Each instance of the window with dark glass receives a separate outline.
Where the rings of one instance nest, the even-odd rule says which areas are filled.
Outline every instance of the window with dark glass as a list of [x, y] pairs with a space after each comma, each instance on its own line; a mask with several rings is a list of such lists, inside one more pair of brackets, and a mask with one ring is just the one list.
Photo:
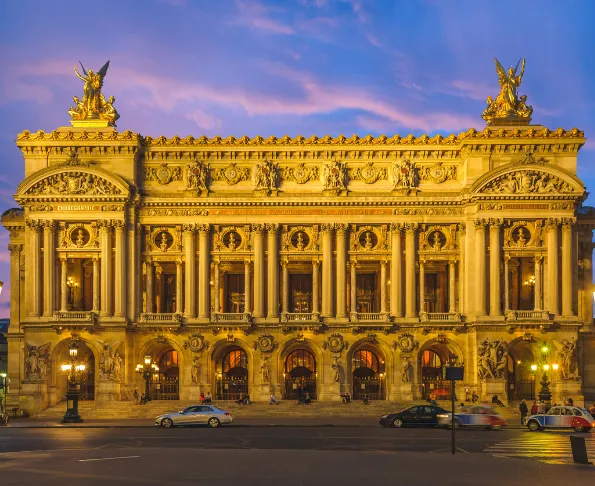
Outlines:
[[356, 294], [357, 312], [362, 313], [377, 312], [376, 307], [376, 274], [371, 273], [369, 274], [364, 273], [356, 275], [356, 288], [357, 286]]
[[226, 284], [227, 293], [225, 305], [225, 312], [238, 313], [244, 313], [245, 285], [244, 274], [226, 274]]
[[299, 313], [307, 313], [311, 312], [312, 306], [312, 275], [308, 274], [292, 274], [290, 277], [290, 287], [291, 291], [290, 296], [290, 312]]

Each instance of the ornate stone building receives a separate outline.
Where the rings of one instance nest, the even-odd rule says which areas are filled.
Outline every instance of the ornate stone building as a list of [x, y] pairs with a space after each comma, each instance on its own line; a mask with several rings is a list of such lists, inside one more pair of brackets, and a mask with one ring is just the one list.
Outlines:
[[440, 371], [452, 358], [465, 365], [465, 384], [483, 398], [496, 393], [509, 400], [536, 395], [544, 363], [560, 365], [548, 374], [555, 400], [595, 395], [595, 331], [593, 327], [592, 238], [595, 213], [581, 205], [587, 192], [576, 174], [578, 150], [586, 142], [582, 131], [530, 126], [528, 117], [496, 120], [492, 105], [487, 128], [443, 136], [227, 138], [150, 137], [112, 128], [113, 120], [88, 117], [49, 133], [24, 131], [16, 138], [25, 160], [25, 177], [14, 196], [20, 207], [4, 212], [1, 223], [10, 231], [11, 311], [8, 337], [10, 386], [8, 405], [37, 411], [63, 399], [67, 380], [59, 371], [73, 339], [79, 343], [89, 371], [80, 379], [83, 398], [130, 401], [134, 390], [144, 387], [134, 367], [149, 355], [159, 367], [150, 387], [154, 398], [193, 399], [202, 391], [226, 400], [246, 391], [254, 400], [267, 399], [271, 391], [288, 399], [304, 388], [318, 400], [338, 400], [341, 392], [376, 399], [403, 400], [449, 394]]

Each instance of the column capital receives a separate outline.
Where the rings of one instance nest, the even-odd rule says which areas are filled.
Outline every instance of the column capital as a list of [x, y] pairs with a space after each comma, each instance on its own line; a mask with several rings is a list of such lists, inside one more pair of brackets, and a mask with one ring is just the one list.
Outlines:
[[390, 229], [392, 233], [395, 233], [401, 235], [404, 228], [404, 227], [403, 223], [391, 223], [390, 225]]
[[270, 236], [271, 235], [276, 234], [277, 230], [278, 232], [279, 224], [275, 223], [268, 223], [266, 224], [265, 225], [266, 229]]
[[40, 220], [41, 225], [43, 226], [44, 230], [51, 231], [52, 231], [56, 228], [57, 224], [58, 223], [54, 220]]
[[181, 267], [183, 265], [183, 261], [181, 260], [177, 260], [175, 261], [176, 267], [180, 268], [178, 267]]
[[332, 224], [324, 223], [320, 225], [321, 231], [321, 233], [325, 234], [332, 233], [334, 230], [334, 225]]
[[202, 234], [207, 234], [209, 233], [210, 225], [208, 224], [197, 224], [197, 230]]
[[334, 223], [334, 228], [337, 233], [346, 233], [348, 226], [346, 223], [336, 223], [335, 225]]
[[285, 259], [281, 261], [280, 264], [284, 269], [288, 267], [289, 261]]
[[488, 223], [490, 227], [490, 229], [499, 230], [500, 228], [503, 224], [503, 219], [501, 218], [489, 218]]
[[541, 255], [535, 255], [534, 259], [535, 263], [542, 263], [544, 259], [545, 258]]
[[188, 234], [193, 235], [196, 233], [197, 229], [197, 225], [194, 223], [184, 223], [186, 224], [182, 224], [182, 231], [184, 235]]
[[26, 226], [30, 229], [35, 231], [39, 231], [42, 227], [42, 220], [36, 219], [29, 219], [27, 220], [26, 221]]
[[60, 256], [59, 259], [62, 264], [67, 264], [68, 260], [68, 258], [64, 256]]
[[412, 235], [413, 233], [413, 236], [419, 227], [419, 224], [417, 223], [404, 223], [403, 226], [405, 230], [406, 234]]
[[23, 246], [25, 245], [19, 244], [9, 244], [8, 247], [9, 253], [10, 251], [11, 256], [17, 254], [17, 255], [23, 250]]
[[380, 263], [381, 267], [386, 267], [388, 263], [386, 260], [381, 260]]
[[556, 229], [560, 226], [561, 222], [561, 219], [557, 218], [547, 218], [545, 221], [545, 225], [547, 229]]
[[265, 230], [265, 224], [258, 223], [256, 224], [252, 224], [251, 226], [251, 230], [256, 234], [263, 234]]
[[476, 230], [482, 230], [487, 226], [489, 225], [489, 219], [479, 218], [474, 221], [475, 226]]
[[126, 222], [123, 220], [112, 220], [112, 225], [118, 233], [119, 232], [123, 232], [126, 227]]
[[561, 225], [563, 230], [568, 230], [572, 229], [576, 222], [576, 218], [561, 218]]
[[252, 264], [252, 260], [248, 259], [244, 259], [244, 265], [248, 267], [250, 267]]
[[319, 267], [321, 263], [320, 260], [316, 259], [312, 261], [312, 264], [314, 268], [318, 268]]
[[97, 224], [100, 229], [110, 229], [113, 225], [113, 220], [105, 219], [99, 219], [101, 220], [97, 220]]

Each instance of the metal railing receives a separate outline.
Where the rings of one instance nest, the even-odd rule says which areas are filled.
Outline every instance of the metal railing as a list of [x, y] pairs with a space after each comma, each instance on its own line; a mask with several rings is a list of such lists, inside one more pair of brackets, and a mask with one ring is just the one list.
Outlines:
[[54, 319], [58, 321], [70, 321], [91, 322], [95, 322], [97, 318], [97, 313], [94, 311], [58, 311], [53, 314]]
[[352, 312], [350, 315], [350, 320], [353, 322], [362, 322], [366, 321], [370, 322], [377, 321], [389, 321], [390, 317], [388, 313], [374, 313], [370, 312], [366, 313], [361, 313]]
[[537, 310], [509, 310], [506, 314], [506, 320], [524, 320], [528, 319], [539, 320], [550, 320], [549, 312], [545, 311]]
[[249, 322], [251, 319], [251, 313], [214, 313], [210, 316], [213, 322]]
[[292, 313], [286, 312], [282, 314], [282, 322], [299, 321], [319, 321], [320, 317], [320, 313]]
[[182, 318], [182, 315], [178, 313], [141, 313], [140, 316], [140, 322], [152, 323], [153, 322], [181, 322]]
[[424, 322], [427, 321], [460, 321], [460, 314], [455, 312], [446, 312], [442, 313], [434, 312], [420, 312], [420, 321]]

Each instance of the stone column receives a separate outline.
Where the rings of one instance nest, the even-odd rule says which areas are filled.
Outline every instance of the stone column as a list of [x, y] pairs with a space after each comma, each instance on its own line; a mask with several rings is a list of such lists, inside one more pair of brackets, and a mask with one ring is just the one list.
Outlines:
[[26, 279], [30, 279], [30, 287], [26, 286], [31, 292], [31, 299], [29, 309], [29, 315], [33, 317], [39, 317], [41, 313], [40, 302], [41, 304], [41, 248], [40, 233], [41, 225], [39, 220], [27, 220], [26, 225], [28, 229], [28, 233], [30, 244], [29, 253], [25, 259], [26, 271]]
[[485, 235], [485, 226], [486, 224], [484, 220], [476, 220], [475, 223], [476, 227], [475, 244], [476, 270], [476, 293], [477, 297], [476, 304], [476, 311], [478, 316], [486, 316], [486, 277], [485, 252], [486, 248]]
[[509, 273], [509, 263], [510, 257], [505, 255], [504, 260], [504, 311], [506, 315], [510, 309], [510, 294]]
[[210, 317], [210, 265], [209, 242], [209, 224], [202, 224], [198, 226], [199, 234], [199, 313], [198, 318], [207, 319]]
[[406, 317], [411, 318], [416, 317], [416, 272], [415, 263], [416, 259], [415, 244], [415, 236], [418, 225], [414, 223], [406, 223], [405, 228], [406, 235], [405, 248], [406, 284]]
[[9, 244], [8, 248], [10, 252], [10, 278], [11, 302], [19, 302], [19, 305], [10, 305], [10, 319], [12, 323], [11, 334], [20, 331], [20, 320], [21, 284], [21, 275], [20, 268], [21, 254], [23, 250], [23, 244]]
[[333, 253], [332, 242], [332, 238], [333, 226], [330, 224], [321, 224], [322, 238], [322, 248], [323, 252], [322, 267], [322, 317], [333, 317], [333, 280], [332, 271], [333, 261], [332, 257]]
[[214, 313], [218, 313], [221, 311], [220, 306], [220, 261], [214, 261], [214, 275], [213, 280], [214, 306], [213, 304], [214, 309]]
[[112, 271], [112, 248], [111, 221], [107, 220], [99, 221], [100, 229], [101, 259], [101, 307], [100, 316], [110, 316], [112, 313], [112, 288], [113, 284]]
[[[140, 289], [138, 277], [141, 273], [139, 269], [137, 249], [137, 225], [130, 221], [127, 227], [128, 235], [127, 256], [126, 260], [128, 273], [127, 304], [127, 313], [129, 321], [134, 321], [136, 318], [139, 298], [140, 296]], [[134, 211], [131, 215], [131, 220], [134, 221]]]
[[265, 317], [264, 300], [265, 279], [264, 266], [264, 231], [265, 229], [263, 224], [254, 224], [252, 228], [254, 235], [254, 311], [253, 313], [254, 317]]
[[419, 262], [419, 314], [426, 312], [425, 305], [425, 262], [421, 260]]
[[124, 312], [126, 308], [126, 273], [125, 250], [125, 232], [124, 234], [125, 225], [124, 221], [117, 220], [119, 221], [115, 221], [115, 244], [116, 248], [115, 255], [115, 283], [114, 316], [119, 317], [124, 317]]
[[196, 252], [196, 224], [184, 224], [182, 226], [185, 255], [185, 287], [184, 310], [184, 316], [190, 318], [196, 317], [196, 266], [195, 262]]
[[402, 301], [402, 248], [401, 241], [402, 225], [397, 223], [391, 223], [391, 229], [392, 233], [391, 238], [391, 280], [390, 299], [391, 315], [394, 317], [399, 318], [403, 316]]
[[100, 289], [99, 291], [100, 283], [100, 273], [99, 264], [100, 262], [99, 257], [95, 256], [93, 258], [93, 312], [99, 312], [100, 306]]
[[449, 264], [449, 313], [455, 313], [456, 311], [456, 265], [454, 261], [450, 261]]
[[267, 224], [268, 238], [267, 253], [268, 251], [268, 267], [267, 290], [267, 300], [268, 304], [267, 309], [267, 318], [274, 319], [279, 318], [279, 263], [277, 237], [278, 224]]
[[355, 261], [350, 261], [350, 285], [351, 313], [357, 313], [357, 278], [356, 265], [357, 265]]
[[56, 223], [52, 220], [47, 220], [43, 222], [44, 232], [44, 268], [43, 277], [44, 281], [43, 290], [43, 294], [44, 308], [43, 315], [47, 317], [52, 316], [55, 309], [55, 251], [55, 233]]
[[287, 260], [281, 261], [282, 269], [282, 313], [289, 313], [289, 281], [288, 262]]
[[500, 297], [501, 292], [500, 275], [500, 260], [501, 256], [500, 235], [501, 222], [498, 220], [491, 220], [490, 223], [490, 316], [495, 317], [502, 315]]
[[68, 298], [67, 274], [68, 266], [67, 268], [68, 261], [66, 257], [60, 258], [61, 266], [61, 300], [60, 311], [65, 313], [68, 309]]
[[380, 293], [380, 309], [381, 313], [386, 314], [387, 312], [387, 298], [386, 288], [387, 284], [386, 279], [386, 271], [387, 261], [384, 260], [380, 262], [381, 267], [380, 286], [381, 284]]
[[549, 312], [554, 315], [560, 315], [558, 281], [559, 283], [559, 273], [558, 252], [559, 248], [558, 231], [559, 221], [553, 218], [546, 220], [547, 236], [547, 247], [548, 269], [548, 296]]
[[535, 291], [534, 300], [534, 305], [535, 311], [542, 311], [542, 285], [541, 281], [542, 277], [542, 263], [543, 257], [537, 255], [534, 260], [535, 262], [535, 282], [534, 293]]
[[183, 262], [179, 259], [176, 263], [176, 298], [175, 313], [180, 314], [184, 313], [183, 312]]
[[460, 257], [458, 265], [458, 298], [459, 304], [458, 308], [460, 314], [465, 314], [467, 302], [465, 300], [465, 280], [466, 250], [466, 226], [462, 223], [459, 227], [459, 239]]
[[146, 264], [146, 313], [154, 313], [154, 266], [152, 261], [147, 261]]
[[245, 287], [244, 300], [244, 313], [252, 313], [251, 300], [251, 262], [248, 258], [244, 262], [245, 266], [244, 283]]
[[561, 280], [562, 292], [562, 315], [569, 317], [575, 315], [573, 308], [573, 248], [573, 231], [574, 221], [570, 218], [564, 218], [562, 222], [562, 276]]
[[337, 304], [336, 315], [337, 318], [348, 318], [346, 300], [346, 275], [347, 253], [347, 245], [346, 238], [347, 224], [337, 224], [336, 227], [336, 282], [337, 286], [336, 291], [336, 306]]
[[313, 262], [312, 273], [313, 271], [312, 278], [312, 313], [319, 313], [319, 286], [320, 288], [319, 277], [320, 273], [319, 271], [320, 263], [318, 260], [314, 260]]

